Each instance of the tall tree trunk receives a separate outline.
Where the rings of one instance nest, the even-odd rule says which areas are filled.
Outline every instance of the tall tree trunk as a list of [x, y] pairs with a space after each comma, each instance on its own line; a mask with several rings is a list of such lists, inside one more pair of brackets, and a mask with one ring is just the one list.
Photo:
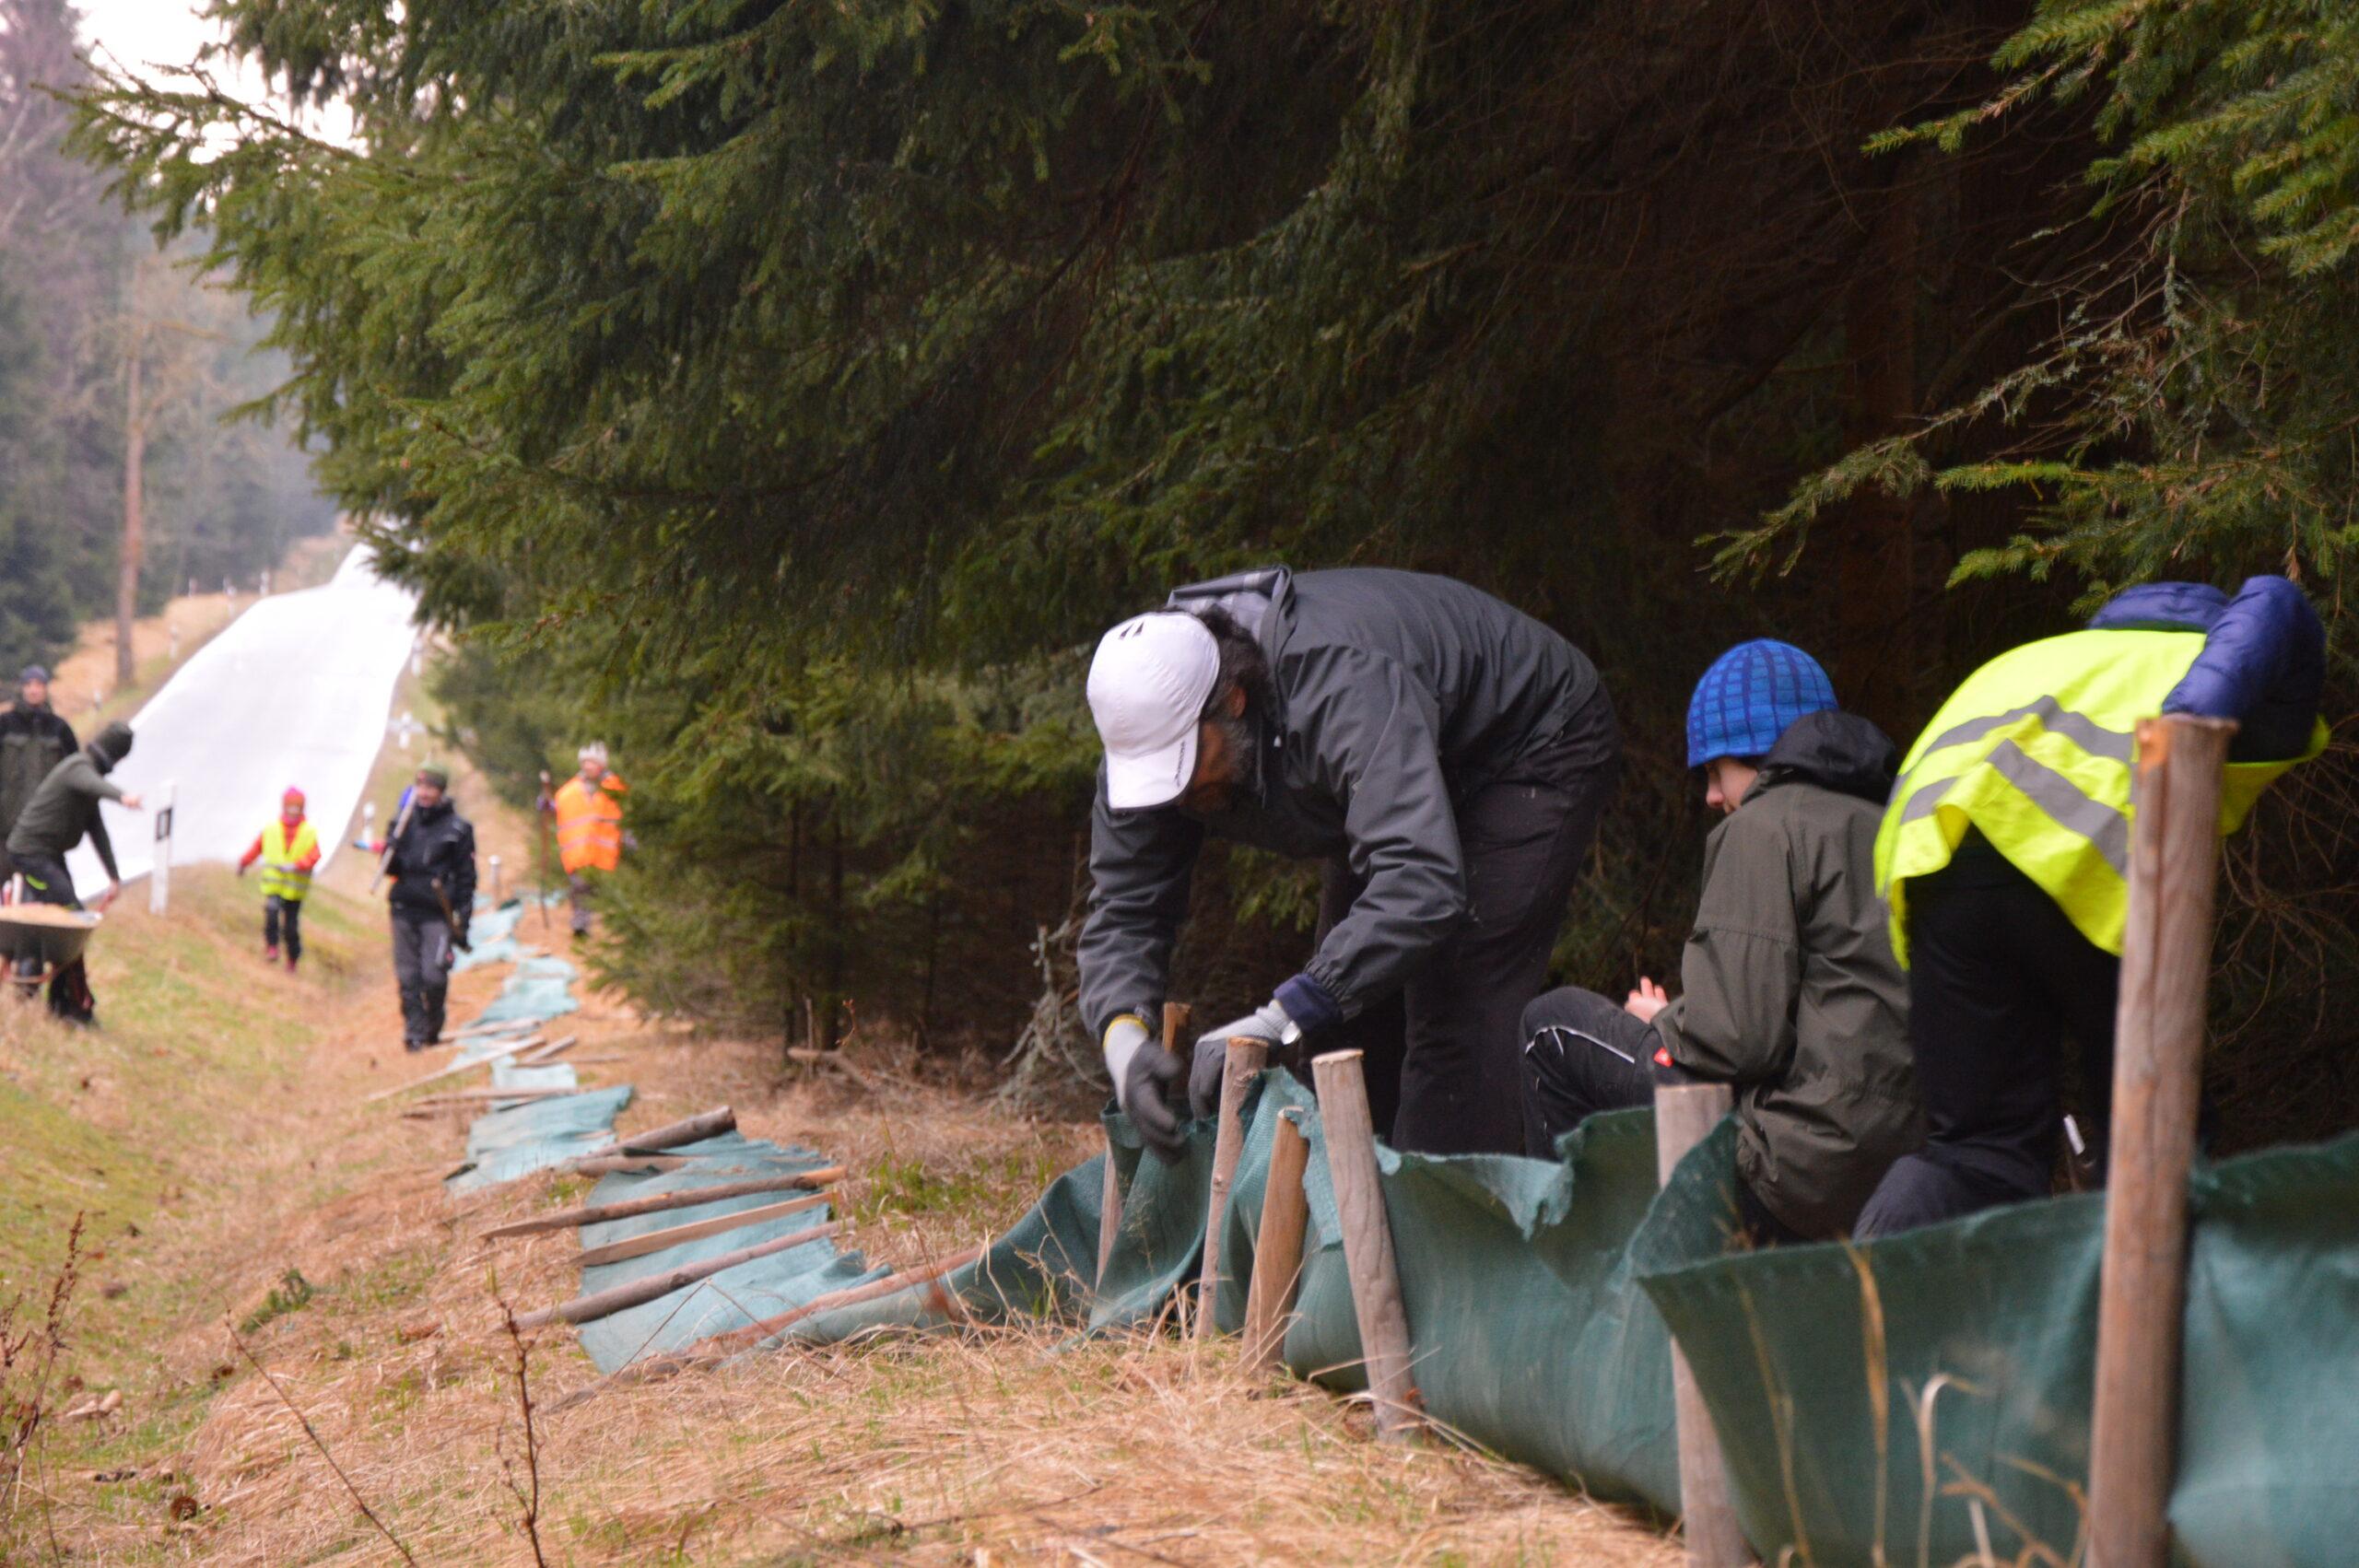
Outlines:
[[128, 361], [123, 489], [123, 518], [117, 593], [115, 680], [118, 690], [130, 685], [135, 678], [134, 638], [138, 581], [144, 551], [144, 457], [146, 412], [142, 401], [142, 370], [144, 331], [135, 325]]

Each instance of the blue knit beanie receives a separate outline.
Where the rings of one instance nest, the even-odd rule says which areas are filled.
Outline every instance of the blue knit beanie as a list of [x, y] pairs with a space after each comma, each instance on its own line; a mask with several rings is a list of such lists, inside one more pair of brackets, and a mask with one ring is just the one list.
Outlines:
[[1749, 758], [1766, 755], [1791, 723], [1807, 714], [1837, 707], [1830, 678], [1814, 659], [1791, 644], [1759, 638], [1734, 646], [1717, 659], [1697, 684], [1687, 716], [1688, 766], [1696, 767], [1720, 757]]

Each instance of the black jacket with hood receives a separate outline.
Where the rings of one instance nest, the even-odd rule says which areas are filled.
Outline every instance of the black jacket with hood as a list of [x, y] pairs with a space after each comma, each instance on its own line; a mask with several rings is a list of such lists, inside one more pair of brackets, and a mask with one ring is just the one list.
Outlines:
[[389, 901], [394, 908], [440, 915], [446, 901], [463, 939], [473, 912], [476, 879], [474, 828], [446, 797], [432, 806], [414, 809], [392, 844], [385, 870], [390, 880]]
[[[1120, 813], [1109, 808], [1102, 768], [1092, 823], [1092, 903], [1078, 948], [1083, 1014], [1094, 1035], [1124, 1012], [1149, 1017], [1163, 997], [1171, 951], [1186, 913], [1193, 864], [1207, 834], [1295, 858], [1344, 858], [1364, 892], [1327, 936], [1303, 975], [1280, 987], [1280, 1000], [1304, 1027], [1354, 1015], [1398, 988], [1464, 918], [1468, 895], [1454, 807], [1473, 790], [1585, 722], [1601, 685], [1592, 662], [1555, 631], [1476, 588], [1447, 578], [1367, 568], [1308, 572], [1269, 568], [1178, 590], [1168, 603], [1177, 609], [1220, 608], [1258, 641], [1269, 663], [1275, 711], [1250, 713], [1259, 736], [1253, 778], [1226, 810], [1201, 823], [1172, 806]], [[1594, 708], [1610, 736], [1609, 708]]]
[[110, 879], [120, 881], [111, 839], [99, 809], [102, 801], [121, 801], [124, 792], [106, 777], [132, 750], [133, 733], [128, 724], [110, 723], [86, 748], [65, 758], [49, 772], [9, 831], [6, 846], [11, 857], [40, 855], [63, 860], [87, 835]]
[[1738, 809], [1716, 826], [1706, 846], [1702, 898], [1683, 954], [1680, 996], [1656, 1016], [1655, 1027], [1674, 1064], [1696, 1076], [1732, 1082], [1737, 1095], [1739, 1169], [1755, 1196], [1783, 1223], [1804, 1235], [1823, 1239], [1847, 1233], [1890, 1163], [1920, 1144], [1923, 1126], [1907, 1029], [1907, 990], [1875, 886], [1872, 848], [1897, 762], [1894, 743], [1868, 720], [1829, 710], [1803, 716], [1782, 733]]

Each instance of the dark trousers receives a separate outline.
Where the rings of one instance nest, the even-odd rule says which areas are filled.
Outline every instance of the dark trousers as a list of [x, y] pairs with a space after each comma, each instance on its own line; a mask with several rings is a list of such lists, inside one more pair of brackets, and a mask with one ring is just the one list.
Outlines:
[[596, 890], [595, 873], [586, 871], [568, 872], [568, 887], [571, 933], [577, 937], [588, 934], [593, 928], [593, 904]]
[[1948, 867], [1908, 886], [1910, 1040], [1930, 1135], [1923, 1149], [1895, 1163], [1863, 1210], [1854, 1234], [1863, 1240], [2050, 1193], [2060, 1136], [2062, 1040], [2069, 1034], [2079, 1049], [2081, 1105], [2092, 1157], [2101, 1168], [2109, 1103], [2119, 961], [2083, 937], [2050, 896], [1988, 846], [1970, 839]]
[[276, 949], [283, 944], [286, 956], [290, 965], [299, 959], [302, 949], [300, 931], [301, 903], [274, 895], [265, 897], [264, 910], [265, 944]]
[[[1604, 995], [1569, 986], [1544, 994], [1523, 1010], [1526, 1151], [1535, 1157], [1555, 1159], [1557, 1141], [1598, 1112], [1652, 1106], [1657, 1075], [1651, 1059], [1661, 1042], [1655, 1029]], [[1740, 1220], [1755, 1246], [1784, 1245], [1806, 1239], [1772, 1215], [1740, 1176], [1734, 1196]]]
[[448, 981], [454, 953], [449, 926], [440, 910], [423, 911], [394, 906], [391, 911], [393, 964], [403, 1008], [405, 1044], [432, 1044], [444, 1030]]
[[[28, 901], [76, 909], [83, 908], [64, 860], [57, 857], [26, 852], [14, 857], [14, 872], [22, 875]], [[59, 968], [49, 983], [48, 1006], [53, 1014], [68, 1022], [87, 1024], [94, 1020], [95, 1000], [88, 982], [86, 962], [79, 957]]]
[[[1464, 922], [1397, 992], [1321, 1036], [1319, 1049], [1361, 1048], [1374, 1123], [1398, 1149], [1427, 1153], [1518, 1153], [1524, 1147], [1520, 1067], [1521, 1010], [1544, 987], [1551, 951], [1621, 770], [1620, 741], [1610, 703], [1602, 688], [1564, 735], [1457, 803], [1456, 815], [1470, 907]], [[1338, 861], [1327, 867], [1319, 937], [1344, 918], [1361, 887]]]

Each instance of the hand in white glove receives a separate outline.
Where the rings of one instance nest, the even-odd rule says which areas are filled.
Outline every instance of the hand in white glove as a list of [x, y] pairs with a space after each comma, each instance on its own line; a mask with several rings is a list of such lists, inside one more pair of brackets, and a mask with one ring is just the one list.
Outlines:
[[1191, 1106], [1197, 1117], [1213, 1117], [1218, 1109], [1228, 1040], [1232, 1038], [1259, 1038], [1271, 1043], [1273, 1059], [1292, 1022], [1273, 1000], [1249, 1014], [1202, 1036], [1194, 1047], [1189, 1088]]
[[1167, 1163], [1177, 1164], [1186, 1153], [1187, 1141], [1171, 1106], [1183, 1073], [1177, 1058], [1152, 1040], [1143, 1021], [1132, 1014], [1119, 1016], [1106, 1030], [1103, 1050], [1119, 1105], [1138, 1130], [1146, 1148]]

